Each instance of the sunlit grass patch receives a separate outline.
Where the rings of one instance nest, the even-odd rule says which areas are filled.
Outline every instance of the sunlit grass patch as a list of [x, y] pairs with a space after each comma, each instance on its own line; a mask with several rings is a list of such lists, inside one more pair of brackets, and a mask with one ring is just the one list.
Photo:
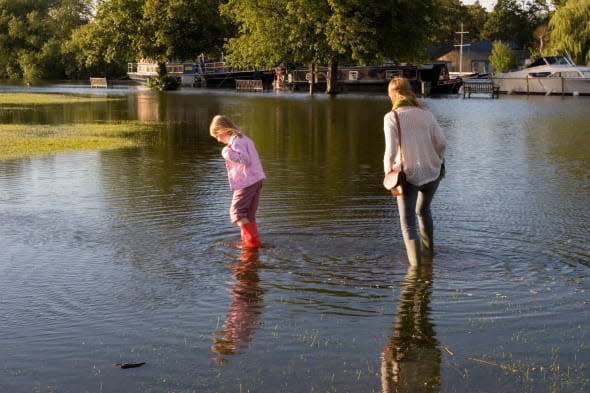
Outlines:
[[146, 143], [146, 133], [156, 131], [160, 128], [155, 124], [133, 122], [124, 122], [120, 123], [100, 124], [31, 125], [27, 124], [0, 124], [0, 160], [4, 160], [28, 157], [75, 150], [101, 150], [140, 146]]
[[62, 94], [46, 93], [0, 93], [0, 105], [37, 105], [60, 104], [69, 104], [104, 101], [111, 100], [118, 100], [122, 98], [118, 97], [94, 96], [86, 96]]

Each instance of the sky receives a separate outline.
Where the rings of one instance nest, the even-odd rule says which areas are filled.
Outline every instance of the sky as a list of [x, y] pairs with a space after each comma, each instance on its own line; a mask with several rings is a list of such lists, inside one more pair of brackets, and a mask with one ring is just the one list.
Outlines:
[[[480, 5], [481, 5], [489, 11], [493, 10], [493, 8], [496, 2], [495, 0], [479, 0]], [[462, 3], [465, 5], [470, 5], [475, 3], [477, 1], [475, 0], [462, 0]]]

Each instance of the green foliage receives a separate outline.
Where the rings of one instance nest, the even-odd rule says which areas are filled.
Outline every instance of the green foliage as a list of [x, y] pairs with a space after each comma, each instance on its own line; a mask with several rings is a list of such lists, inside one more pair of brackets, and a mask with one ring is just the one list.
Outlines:
[[20, 69], [22, 73], [22, 78], [25, 82], [32, 83], [41, 79], [42, 75], [41, 66], [39, 57], [35, 53], [27, 52], [22, 51], [18, 58], [18, 64]]
[[535, 36], [534, 32], [540, 26], [547, 23], [550, 12], [549, 6], [545, 0], [538, 0], [530, 1], [525, 3], [517, 0], [498, 0], [493, 10], [490, 14], [484, 26], [481, 37], [485, 39], [496, 40], [511, 41], [518, 45], [518, 47], [525, 49], [536, 45]]
[[475, 4], [467, 6], [466, 14], [464, 22], [464, 29], [469, 32], [469, 38], [474, 41], [482, 39], [482, 31], [488, 18], [488, 14], [484, 7], [482, 7], [477, 1]]
[[64, 41], [69, 38], [72, 30], [87, 22], [89, 15], [89, 0], [0, 0], [0, 54], [0, 78], [9, 78], [14, 79], [23, 78], [28, 81], [32, 81], [42, 78], [64, 76], [64, 65], [66, 61], [61, 48]]
[[177, 90], [180, 86], [180, 81], [177, 77], [169, 75], [163, 75], [165, 76], [151, 77], [147, 82], [147, 87], [160, 91]]
[[[424, 48], [433, 44], [451, 44], [457, 42], [457, 32], [463, 22], [468, 40], [487, 39], [515, 42], [519, 46], [542, 54], [548, 35], [551, 39], [550, 50], [558, 52], [569, 50], [578, 63], [590, 63], [590, 0], [552, 0], [556, 10], [549, 24], [552, 13], [547, 0], [498, 0], [492, 13], [487, 13], [479, 3], [466, 6], [459, 0], [381, 0], [42, 0], [0, 0], [0, 78], [20, 78], [32, 82], [41, 78], [86, 77], [92, 75], [122, 75], [126, 70], [126, 63], [140, 59], [150, 59], [162, 63], [175, 60], [193, 60], [202, 53], [218, 58], [225, 51], [225, 60], [232, 65], [242, 66], [271, 67], [280, 64], [333, 64], [351, 62], [361, 64], [376, 63], [386, 60], [416, 63], [425, 60]], [[168, 88], [168, 82], [158, 82], [160, 88]]]
[[273, 66], [279, 63], [309, 64], [314, 63], [326, 64], [334, 62], [353, 62], [364, 63], [386, 59], [398, 59], [406, 61], [423, 56], [423, 49], [428, 42], [433, 10], [433, 0], [416, 1], [394, 0], [376, 1], [362, 0], [258, 0], [255, 8], [250, 0], [229, 0], [221, 6], [222, 14], [233, 20], [237, 27], [237, 35], [228, 40], [225, 47], [227, 51], [226, 61], [235, 65]]
[[220, 0], [143, 0], [142, 14], [138, 22], [141, 27], [141, 35], [133, 37], [141, 57], [151, 58], [158, 61], [195, 59], [201, 52], [220, 51], [226, 30], [226, 22], [220, 16], [218, 9], [220, 4]]
[[516, 67], [516, 58], [511, 48], [499, 41], [494, 41], [492, 51], [490, 58], [490, 62], [495, 72], [499, 73], [508, 71]]
[[214, 51], [221, 54], [221, 47], [228, 31], [227, 21], [218, 14], [219, 0], [110, 0], [98, 2], [96, 15], [91, 23], [81, 27], [75, 31], [66, 46], [67, 52], [80, 67], [69, 72], [79, 73], [85, 70], [115, 70], [116, 66], [140, 59], [149, 59], [160, 62], [195, 59], [202, 52], [207, 53]]
[[568, 0], [564, 5], [556, 10], [549, 23], [550, 31], [550, 45], [552, 50], [556, 52], [562, 52], [568, 50], [576, 63], [590, 65], [590, 22], [590, 0]]

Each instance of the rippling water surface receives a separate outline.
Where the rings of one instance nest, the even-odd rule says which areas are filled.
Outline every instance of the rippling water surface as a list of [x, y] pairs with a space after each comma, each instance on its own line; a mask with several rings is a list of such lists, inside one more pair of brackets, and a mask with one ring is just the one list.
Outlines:
[[[231, 92], [189, 90], [161, 95], [134, 89], [114, 89], [114, 100], [71, 105], [25, 107], [0, 105], [0, 122], [57, 124], [138, 120], [153, 123], [159, 130], [147, 146], [136, 149], [72, 153], [0, 162], [0, 392], [590, 392], [590, 278], [590, 205], [590, 118], [588, 97], [502, 97], [498, 100], [449, 98], [425, 99], [426, 105], [436, 114], [448, 139], [447, 174], [434, 200], [436, 255], [432, 263], [414, 271], [408, 269], [394, 202], [381, 188], [383, 142], [382, 119], [389, 106], [385, 96], [354, 95], [332, 98], [294, 94], [235, 94]], [[267, 176], [257, 217], [264, 247], [257, 252], [246, 252], [237, 247], [240, 232], [228, 222], [230, 194], [218, 143], [208, 135], [209, 120], [217, 113], [229, 114], [256, 142]], [[70, 86], [42, 88], [40, 92], [91, 92]], [[112, 366], [119, 362], [147, 362], [143, 367], [124, 370]]]

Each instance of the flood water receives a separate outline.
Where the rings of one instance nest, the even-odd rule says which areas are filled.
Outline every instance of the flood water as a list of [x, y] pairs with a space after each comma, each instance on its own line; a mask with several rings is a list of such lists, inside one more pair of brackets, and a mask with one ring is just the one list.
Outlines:
[[[142, 148], [69, 153], [0, 162], [0, 392], [229, 392], [498, 392], [590, 392], [590, 97], [427, 98], [424, 102], [437, 115], [448, 141], [447, 172], [433, 203], [436, 252], [433, 262], [416, 271], [408, 270], [395, 203], [382, 187], [383, 119], [390, 106], [385, 95], [343, 95], [332, 98], [289, 93], [239, 94], [230, 91], [188, 90], [163, 94], [130, 88], [94, 91], [74, 86], [48, 86], [35, 91], [112, 96], [113, 100], [67, 105], [28, 106], [0, 105], [0, 122], [61, 124], [141, 120], [157, 129]], [[243, 252], [238, 246], [240, 231], [229, 222], [228, 209], [231, 198], [219, 145], [208, 133], [208, 123], [217, 112], [229, 115], [255, 141], [267, 175], [257, 219], [264, 247], [257, 252]], [[127, 369], [112, 367], [118, 362], [146, 362], [142, 367]]]

